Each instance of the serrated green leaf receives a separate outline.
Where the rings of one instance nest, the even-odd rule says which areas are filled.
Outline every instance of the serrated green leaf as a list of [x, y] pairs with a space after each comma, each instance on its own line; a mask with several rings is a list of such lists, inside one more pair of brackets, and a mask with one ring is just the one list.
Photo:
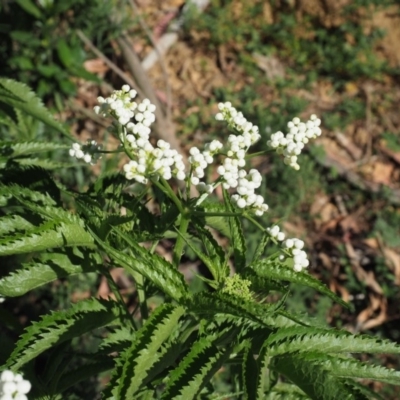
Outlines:
[[43, 193], [38, 191], [15, 184], [5, 185], [0, 184], [0, 197], [4, 197], [5, 201], [13, 197], [19, 199], [25, 199], [29, 200], [33, 203], [41, 203], [44, 205], [53, 206], [57, 205], [53, 198], [48, 195], [47, 193]]
[[178, 367], [169, 374], [169, 379], [164, 393], [162, 394], [161, 399], [166, 400], [172, 399], [177, 400], [188, 400], [195, 399], [198, 394], [201, 390], [208, 382], [211, 377], [216, 373], [221, 366], [223, 362], [229, 354], [231, 350], [230, 348], [224, 349], [219, 349], [213, 345], [212, 341], [207, 338], [202, 338], [193, 344], [190, 351], [180, 363]]
[[400, 354], [400, 346], [392, 342], [364, 335], [353, 335], [348, 332], [344, 331], [305, 327], [294, 327], [290, 328], [284, 328], [269, 336], [264, 345], [268, 348], [269, 355], [277, 355], [286, 354], [294, 352], [306, 352], [310, 351], [332, 353], [389, 353]]
[[51, 170], [65, 168], [69, 168], [76, 167], [76, 164], [72, 163], [67, 163], [57, 162], [49, 159], [29, 158], [20, 158], [13, 160], [19, 164], [19, 165], [26, 166], [35, 166], [40, 167], [47, 170]]
[[57, 392], [63, 392], [72, 386], [80, 382], [87, 380], [94, 377], [98, 377], [100, 374], [113, 369], [115, 365], [115, 362], [113, 358], [104, 356], [105, 357], [100, 357], [94, 354], [90, 356], [94, 359], [94, 360], [84, 365], [69, 371], [63, 373], [55, 388]]
[[[205, 225], [210, 227], [221, 233], [229, 239], [231, 239], [231, 233], [228, 219], [224, 216], [204, 216]], [[204, 202], [200, 208], [202, 212], [217, 213], [224, 213], [227, 211], [225, 205], [218, 203]]]
[[324, 353], [311, 352], [302, 354], [302, 357], [306, 360], [311, 361], [322, 366], [325, 370], [329, 370], [334, 375], [339, 377], [363, 379], [376, 380], [394, 385], [400, 385], [400, 371], [395, 370], [376, 365], [363, 363], [356, 359], [348, 357], [342, 358]]
[[287, 266], [283, 266], [276, 262], [269, 260], [261, 260], [250, 265], [250, 268], [254, 270], [260, 276], [274, 279], [282, 281], [287, 281], [310, 287], [329, 297], [333, 300], [347, 308], [351, 308], [349, 304], [345, 302], [334, 293], [321, 282], [310, 275], [306, 272], [297, 272]]
[[119, 307], [116, 302], [99, 299], [84, 300], [72, 305], [70, 309], [65, 311], [57, 311], [47, 315], [43, 316], [41, 320], [30, 325], [17, 343], [16, 347], [7, 362], [7, 366], [17, 370], [22, 366], [42, 353], [55, 345], [79, 336], [94, 329], [110, 324], [113, 321], [120, 315]]
[[0, 141], [0, 154], [5, 155], [9, 157], [17, 157], [29, 155], [44, 152], [67, 149], [71, 146], [60, 143], [54, 142], [47, 142], [25, 141], [14, 142]]
[[39, 227], [24, 234], [20, 234], [0, 240], [0, 256], [44, 251], [51, 248], [55, 248], [67, 246], [75, 246], [94, 247], [94, 239], [83, 227], [78, 224], [60, 222], [56, 223], [48, 222]]
[[0, 155], [6, 155], [11, 158], [25, 156], [32, 154], [41, 153], [58, 150], [67, 150], [70, 146], [60, 143], [46, 142], [24, 141], [22, 142], [0, 142]]
[[48, 110], [44, 106], [41, 100], [33, 93], [29, 87], [22, 83], [10, 79], [0, 78], [0, 101], [18, 109], [33, 117], [38, 119], [47, 125], [62, 133], [69, 135], [60, 123], [56, 121]]
[[243, 397], [242, 395], [243, 400], [248, 400], [257, 399], [257, 384], [259, 372], [258, 370], [258, 366], [255, 359], [250, 342], [248, 342], [247, 346], [245, 346], [242, 364], [242, 385], [244, 389]]
[[151, 254], [146, 250], [140, 246], [128, 235], [116, 228], [112, 229], [117, 235], [125, 240], [129, 244], [132, 255], [129, 255], [113, 248], [103, 241], [92, 231], [92, 234], [98, 244], [111, 258], [129, 271], [134, 271], [140, 273], [148, 279], [163, 292], [178, 302], [186, 300], [189, 296], [188, 289], [183, 277], [169, 262], [155, 254]]
[[125, 350], [130, 346], [135, 336], [135, 332], [132, 330], [131, 326], [123, 326], [115, 328], [110, 332], [107, 335], [99, 345], [99, 352], [102, 354], [109, 354], [113, 352], [121, 352]]
[[16, 214], [4, 216], [0, 218], [0, 236], [4, 236], [6, 234], [12, 233], [16, 231], [29, 231], [36, 228], [36, 226], [21, 216]]
[[223, 283], [225, 279], [229, 276], [229, 268], [227, 264], [226, 256], [224, 251], [214, 238], [211, 233], [203, 226], [201, 221], [193, 218], [192, 222], [199, 233], [199, 236], [206, 250], [206, 254], [198, 249], [197, 247], [190, 243], [190, 237], [186, 242], [199, 258], [200, 258], [210, 271], [214, 279], [218, 283]]
[[341, 380], [319, 366], [307, 361], [295, 354], [291, 354], [275, 358], [273, 364], [273, 368], [285, 376], [298, 386], [302, 390], [312, 399], [325, 400], [368, 400], [367, 398], [356, 394], [345, 385]]
[[[235, 268], [236, 272], [241, 272], [245, 268], [246, 264], [246, 244], [241, 222], [237, 216], [233, 216], [228, 218], [229, 222], [231, 242], [231, 246], [233, 250], [235, 264]], [[232, 204], [231, 199], [227, 191], [224, 188], [223, 192], [224, 200], [227, 207], [227, 211], [234, 213], [235, 209]]]
[[270, 239], [270, 235], [268, 232], [264, 232], [262, 237], [255, 250], [252, 260], [252, 264], [258, 261], [259, 261], [263, 254], [266, 246], [268, 243]]
[[124, 399], [133, 399], [141, 388], [144, 380], [147, 376], [147, 373], [152, 367], [161, 357], [160, 348], [167, 340], [178, 325], [178, 321], [185, 311], [185, 308], [180, 306], [176, 307], [170, 304], [164, 304], [156, 309], [144, 326], [137, 332], [131, 347], [123, 355], [124, 361], [119, 382], [117, 398]]
[[275, 314], [280, 307], [280, 303], [265, 305], [245, 300], [245, 299], [217, 292], [210, 293], [203, 292], [194, 294], [191, 309], [198, 314], [208, 314], [214, 315], [218, 313], [224, 313], [240, 317], [244, 317], [264, 325], [268, 321], [268, 317]]
[[97, 259], [98, 264], [96, 264], [96, 257], [91, 258], [87, 251], [84, 257], [81, 257], [59, 253], [51, 253], [48, 255], [52, 258], [44, 262], [39, 262], [24, 264], [24, 269], [19, 269], [11, 274], [0, 279], [0, 295], [7, 297], [13, 297], [20, 296], [31, 290], [58, 279], [65, 278], [68, 276], [81, 273], [86, 273], [98, 271], [102, 265], [99, 259]]

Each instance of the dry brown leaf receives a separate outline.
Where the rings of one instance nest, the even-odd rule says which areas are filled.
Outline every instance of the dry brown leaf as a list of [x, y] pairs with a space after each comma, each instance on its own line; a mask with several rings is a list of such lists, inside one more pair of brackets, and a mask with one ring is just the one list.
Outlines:
[[391, 184], [391, 175], [393, 171], [394, 167], [393, 164], [385, 163], [377, 161], [373, 164], [373, 165], [371, 180], [374, 182], [382, 184], [389, 185]]
[[109, 69], [109, 68], [101, 59], [97, 58], [98, 59], [93, 59], [85, 61], [83, 64], [84, 68], [89, 72], [95, 74], [100, 74], [104, 75]]

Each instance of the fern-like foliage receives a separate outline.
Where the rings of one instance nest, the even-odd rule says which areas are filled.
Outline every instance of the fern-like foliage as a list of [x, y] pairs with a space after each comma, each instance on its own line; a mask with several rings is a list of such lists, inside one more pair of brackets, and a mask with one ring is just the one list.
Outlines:
[[[56, 142], [24, 139], [0, 142], [0, 297], [8, 298], [24, 295], [57, 280], [70, 283], [72, 275], [97, 274], [96, 279], [108, 285], [112, 293], [108, 299], [89, 298], [44, 314], [24, 328], [17, 317], [0, 305], [0, 321], [4, 327], [4, 340], [9, 350], [0, 351], [0, 363], [11, 369], [24, 371], [34, 385], [30, 399], [69, 398], [66, 391], [78, 383], [107, 372], [108, 385], [103, 389], [102, 398], [113, 400], [189, 399], [311, 399], [322, 400], [379, 398], [361, 380], [375, 380], [399, 386], [400, 373], [384, 367], [360, 362], [352, 353], [400, 353], [400, 346], [380, 338], [328, 328], [306, 316], [288, 312], [285, 307], [290, 282], [314, 289], [346, 308], [346, 303], [310, 274], [293, 270], [290, 259], [281, 262], [276, 254], [265, 259], [264, 253], [272, 238], [265, 232], [253, 255], [248, 253], [242, 220], [225, 189], [223, 205], [202, 198], [188, 198], [161, 179], [148, 186], [131, 185], [122, 173], [106, 172], [79, 194], [52, 176], [51, 170], [64, 165], [46, 156], [52, 152], [66, 150], [68, 146]], [[0, 122], [26, 137], [35, 121], [61, 133], [68, 134], [26, 86], [13, 81], [0, 79]], [[194, 274], [197, 278], [189, 282], [180, 271], [179, 261], [187, 248], [202, 266]], [[121, 292], [113, 278], [114, 267], [122, 267], [132, 287], [133, 297]], [[167, 238], [172, 239], [173, 264], [156, 253], [158, 241]], [[90, 352], [75, 351], [79, 341], [92, 343]], [[203, 276], [203, 266], [208, 270]]]
[[10, 79], [0, 78], [0, 104], [2, 103], [12, 107], [15, 110], [19, 110], [39, 120], [60, 132], [66, 133], [66, 131], [59, 122], [57, 122], [48, 110], [44, 106], [40, 99], [24, 84]]
[[53, 346], [92, 330], [109, 324], [115, 320], [120, 314], [120, 310], [118, 306], [115, 302], [95, 299], [90, 299], [74, 304], [69, 310], [54, 312], [45, 316], [39, 321], [34, 323], [27, 328], [25, 333], [22, 335], [8, 361], [8, 366], [17, 369]]

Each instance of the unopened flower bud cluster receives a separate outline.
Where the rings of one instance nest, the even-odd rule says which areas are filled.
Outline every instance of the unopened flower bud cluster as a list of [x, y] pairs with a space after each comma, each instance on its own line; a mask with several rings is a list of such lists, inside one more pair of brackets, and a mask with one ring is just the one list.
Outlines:
[[296, 117], [288, 123], [289, 132], [285, 135], [280, 131], [272, 134], [270, 139], [267, 143], [270, 147], [276, 150], [278, 154], [284, 155], [284, 163], [297, 170], [301, 169], [298, 163], [297, 164], [298, 157], [301, 153], [305, 145], [310, 139], [314, 139], [322, 134], [320, 128], [321, 120], [314, 115], [311, 115], [310, 120], [305, 123], [301, 122], [299, 118]]
[[252, 301], [252, 294], [250, 290], [251, 283], [249, 280], [241, 278], [239, 274], [235, 274], [225, 279], [224, 286], [221, 291], [221, 292], [229, 295], [241, 298], [248, 301]]
[[22, 375], [15, 373], [9, 370], [4, 370], [0, 375], [0, 400], [28, 400], [28, 397], [25, 395], [30, 392], [31, 387], [31, 383], [28, 381], [23, 379]]
[[74, 143], [69, 151], [70, 156], [79, 159], [77, 160], [82, 160], [89, 164], [95, 164], [100, 157], [98, 152], [101, 150], [101, 146], [97, 144], [96, 140], [88, 140], [86, 144], [82, 145], [78, 143]]
[[260, 195], [255, 195], [255, 189], [260, 187], [262, 179], [261, 174], [255, 169], [250, 170], [248, 173], [243, 169], [246, 164], [245, 156], [249, 148], [261, 138], [258, 127], [247, 121], [243, 114], [235, 109], [230, 102], [217, 104], [220, 111], [216, 116], [216, 120], [226, 121], [228, 126], [236, 130], [240, 134], [236, 135], [231, 134], [228, 138], [226, 149], [226, 156], [222, 164], [216, 169], [220, 175], [225, 189], [236, 188], [237, 193], [232, 196], [232, 201], [239, 208], [251, 209], [258, 217], [268, 210], [268, 205], [264, 203], [264, 198]]
[[295, 271], [299, 272], [308, 267], [309, 265], [309, 261], [307, 255], [307, 253], [303, 250], [304, 244], [302, 240], [295, 238], [289, 239], [283, 242], [283, 246], [292, 258], [294, 263], [293, 268]]
[[285, 250], [285, 255], [283, 254], [278, 258], [282, 261], [289, 256], [294, 260], [293, 269], [297, 272], [301, 271], [309, 266], [309, 261], [306, 252], [302, 250], [304, 246], [304, 242], [302, 240], [295, 238], [285, 240], [285, 236], [284, 232], [280, 231], [279, 226], [275, 225], [266, 229], [269, 234], [275, 239], [279, 242], [282, 242], [283, 249]]
[[278, 241], [282, 242], [285, 238], [285, 233], [281, 231], [280, 232], [280, 227], [277, 225], [273, 225], [275, 226], [269, 227], [266, 229], [269, 234]]

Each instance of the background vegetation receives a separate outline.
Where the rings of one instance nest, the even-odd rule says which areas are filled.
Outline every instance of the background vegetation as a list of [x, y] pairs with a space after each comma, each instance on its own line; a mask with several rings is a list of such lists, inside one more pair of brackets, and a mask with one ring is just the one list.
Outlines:
[[[294, 310], [303, 310], [324, 322], [356, 332], [367, 332], [399, 342], [400, 332], [396, 327], [399, 319], [400, 249], [400, 115], [398, 111], [400, 96], [400, 60], [397, 49], [400, 21], [400, 9], [397, 1], [360, 0], [339, 2], [326, 0], [300, 1], [215, 0], [201, 13], [182, 1], [91, 1], [69, 0], [64, 2], [20, 0], [0, 3], [0, 68], [2, 75], [28, 83], [59, 116], [60, 120], [72, 124], [71, 136], [83, 140], [93, 137], [107, 144], [110, 140], [102, 124], [90, 111], [95, 104], [97, 96], [109, 93], [109, 86], [120, 87], [124, 77], [106, 62], [110, 61], [141, 86], [148, 98], [149, 89], [158, 100], [166, 124], [157, 131], [159, 135], [166, 131], [185, 148], [218, 135], [218, 125], [213, 120], [217, 101], [230, 101], [250, 120], [259, 126], [265, 140], [275, 131], [285, 129], [286, 122], [294, 117], [315, 113], [323, 119], [324, 137], [304, 156], [300, 173], [287, 170], [272, 158], [268, 163], [255, 161], [254, 166], [268, 175], [268, 190], [264, 187], [264, 193], [271, 210], [262, 223], [267, 225], [284, 215], [283, 225], [286, 231], [305, 239], [312, 264], [310, 270], [346, 300], [354, 302], [356, 313], [351, 313], [325, 300], [321, 302], [315, 293], [294, 287], [289, 303]], [[11, 325], [14, 318], [21, 322], [36, 319], [42, 309], [57, 309], [75, 300], [93, 295], [108, 296], [104, 282], [82, 280], [78, 276], [75, 282], [60, 281], [36, 292], [31, 297], [5, 302]], [[122, 34], [129, 35], [130, 47], [139, 60], [144, 60], [164, 35], [172, 32], [177, 20], [180, 31], [179, 40], [152, 68], [144, 71], [151, 82], [150, 89], [132, 66], [121, 41]], [[1, 139], [20, 138], [70, 142], [65, 136], [55, 136], [54, 131], [22, 118], [12, 129], [0, 131]], [[80, 168], [68, 169], [61, 163], [56, 171], [60, 180], [71, 187], [82, 188], [101, 171]], [[94, 398], [96, 386], [84, 385], [75, 388], [70, 398]], [[136, 302], [127, 280], [116, 271], [115, 277], [128, 301]], [[398, 389], [375, 386], [386, 399], [399, 397]], [[115, 169], [119, 160], [107, 157], [99, 168], [103, 171]], [[64, 153], [49, 152], [49, 161], [70, 163]], [[2, 258], [0, 276], [13, 269], [13, 260]], [[382, 357], [380, 363], [398, 368], [400, 364], [397, 358]], [[256, 245], [260, 239], [256, 231], [248, 236], [249, 249]], [[171, 244], [165, 240], [156, 251], [168, 256]], [[189, 251], [184, 269], [197, 268]], [[89, 349], [94, 343], [82, 342], [74, 345]], [[7, 356], [6, 346], [2, 347], [1, 359]], [[221, 386], [228, 378], [221, 372]]]

